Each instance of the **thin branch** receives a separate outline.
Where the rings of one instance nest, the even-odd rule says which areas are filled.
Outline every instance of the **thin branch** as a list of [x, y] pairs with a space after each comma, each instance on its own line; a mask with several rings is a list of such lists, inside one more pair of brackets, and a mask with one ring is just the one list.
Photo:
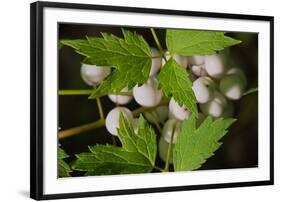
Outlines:
[[163, 59], [167, 62], [167, 60], [165, 56], [165, 53], [161, 45], [154, 29], [155, 28], [150, 28], [152, 35], [159, 50]]
[[89, 95], [94, 91], [90, 89], [88, 89], [90, 90], [86, 89], [84, 90], [59, 90], [58, 93], [60, 95]]
[[86, 124], [76, 127], [61, 131], [60, 133], [59, 131], [59, 139], [67, 138], [68, 137], [81, 133], [89, 131], [94, 129], [103, 127], [105, 125], [105, 121], [103, 120], [97, 120], [99, 121], [94, 121], [96, 122]]
[[161, 135], [162, 131], [162, 130], [157, 120], [157, 118], [154, 113], [153, 115], [153, 112], [149, 112], [150, 116], [151, 115], [153, 122], [155, 125], [157, 129], [160, 133]]
[[[85, 132], [90, 131], [94, 129], [100, 128], [105, 126], [105, 121], [103, 120], [99, 120], [94, 122], [82, 125], [72, 128], [64, 130], [59, 132], [59, 139], [61, 139], [75, 135]], [[132, 112], [134, 116], [137, 116], [142, 113], [147, 112], [154, 110], [158, 107], [164, 105], [168, 104], [168, 100], [165, 100], [160, 103], [160, 104], [156, 106], [151, 108], [141, 107], [137, 109]]]
[[104, 114], [102, 105], [101, 100], [98, 96], [96, 99], [96, 100], [99, 112], [100, 116], [100, 119], [103, 120], [104, 120]]
[[258, 92], [258, 88], [252, 88], [250, 89], [245, 92], [244, 92], [242, 96], [244, 96], [254, 93]]
[[[58, 93], [60, 95], [91, 95], [93, 91], [92, 89], [79, 89], [77, 90], [59, 90]], [[119, 92], [115, 93], [112, 93], [110, 94], [119, 95], [132, 96], [132, 92]]]

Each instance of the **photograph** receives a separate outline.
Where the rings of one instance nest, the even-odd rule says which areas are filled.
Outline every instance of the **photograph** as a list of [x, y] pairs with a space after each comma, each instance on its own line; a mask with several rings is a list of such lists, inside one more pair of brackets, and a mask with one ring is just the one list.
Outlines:
[[57, 90], [58, 119], [57, 128], [57, 151], [58, 178], [91, 176], [122, 175], [175, 172], [187, 172], [201, 170], [212, 170], [246, 168], [258, 168], [259, 121], [258, 98], [259, 34], [251, 32], [198, 29], [182, 29], [163, 27], [126, 26], [79, 23], [58, 23], [57, 40], [58, 59], [57, 78], [58, 83]]
[[39, 200], [99, 196], [197, 190], [223, 188], [268, 185], [274, 184], [273, 77], [274, 73], [274, 20], [272, 16], [160, 9], [67, 3], [36, 2], [31, 5], [31, 126], [30, 151], [31, 197]]

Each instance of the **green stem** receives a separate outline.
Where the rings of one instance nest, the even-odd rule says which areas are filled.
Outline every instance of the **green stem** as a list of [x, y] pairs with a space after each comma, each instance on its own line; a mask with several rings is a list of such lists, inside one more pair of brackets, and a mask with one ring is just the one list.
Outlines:
[[101, 101], [99, 97], [96, 98], [96, 99], [99, 112], [100, 118], [102, 120], [104, 120], [104, 114], [102, 105]]
[[165, 53], [161, 45], [154, 29], [155, 28], [150, 28], [152, 35], [159, 50], [163, 59], [167, 62], [167, 60], [165, 56]]
[[59, 90], [58, 93], [60, 95], [89, 95], [94, 91], [90, 89], [88, 89], [90, 90], [86, 89], [84, 90]]
[[77, 134], [89, 131], [94, 129], [103, 127], [105, 125], [105, 121], [103, 120], [100, 120], [96, 121], [92, 123], [85, 124], [77, 127], [75, 127], [65, 130], [59, 132], [59, 139], [63, 139], [74, 135]]
[[[155, 111], [156, 117], [159, 116], [157, 117], [161, 117], [161, 113], [160, 115], [156, 109]], [[159, 120], [162, 125], [166, 124], [165, 123], [165, 121], [160, 119], [161, 120]]]
[[[59, 90], [58, 93], [60, 95], [88, 95], [92, 94], [93, 90], [91, 89], [84, 89], [80, 90]], [[112, 94], [119, 95], [132, 96], [132, 92], [120, 92], [116, 93], [110, 93]]]
[[250, 94], [258, 92], [258, 88], [253, 88], [251, 89], [250, 89], [245, 92], [244, 92], [242, 96], [246, 96]]
[[176, 121], [173, 125], [172, 134], [170, 138], [170, 141], [168, 146], [168, 150], [167, 154], [165, 167], [164, 170], [165, 172], [169, 172], [169, 168], [170, 162], [172, 151], [173, 143], [174, 135], [176, 127], [177, 122]]
[[157, 120], [157, 118], [153, 113], [152, 111], [148, 113], [151, 115], [153, 122], [160, 133], [161, 135], [162, 131], [162, 130]]
[[[105, 121], [101, 119], [100, 120], [90, 123], [82, 125], [72, 128], [64, 130], [59, 132], [59, 139], [62, 139], [68, 137], [85, 132], [90, 131], [94, 129], [100, 128], [105, 126]], [[151, 108], [143, 107], [137, 109], [133, 111], [132, 112], [134, 116], [138, 116], [141, 113], [148, 112], [153, 110], [160, 106], [165, 105], [168, 103], [168, 100], [163, 100], [160, 104], [156, 106]]]

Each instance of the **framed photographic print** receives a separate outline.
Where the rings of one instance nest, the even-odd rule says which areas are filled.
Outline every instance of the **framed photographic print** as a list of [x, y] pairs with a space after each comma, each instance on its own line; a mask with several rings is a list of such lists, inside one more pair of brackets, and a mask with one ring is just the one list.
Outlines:
[[219, 188], [244, 186], [273, 185], [273, 17], [249, 15], [123, 7], [49, 2], [36, 2], [31, 4], [31, 197], [38, 200], [49, 199], [159, 192]]

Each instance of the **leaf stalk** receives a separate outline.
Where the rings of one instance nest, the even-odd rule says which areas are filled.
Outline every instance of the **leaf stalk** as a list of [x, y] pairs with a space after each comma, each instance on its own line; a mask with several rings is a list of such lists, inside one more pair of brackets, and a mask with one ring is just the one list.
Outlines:
[[167, 60], [165, 56], [165, 53], [161, 45], [154, 29], [155, 28], [150, 28], [152, 35], [159, 50], [163, 59], [167, 62]]

